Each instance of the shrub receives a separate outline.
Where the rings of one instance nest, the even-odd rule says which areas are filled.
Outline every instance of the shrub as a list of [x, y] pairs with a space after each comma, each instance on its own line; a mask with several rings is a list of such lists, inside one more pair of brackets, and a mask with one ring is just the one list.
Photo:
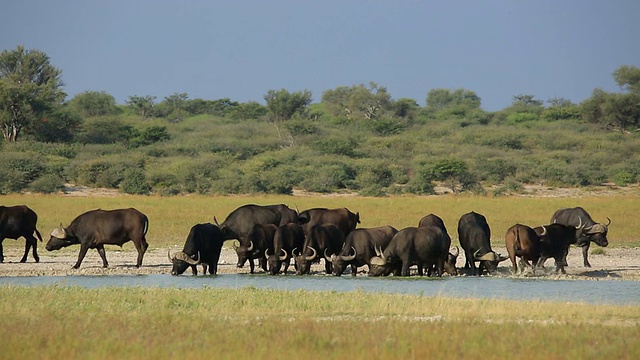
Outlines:
[[129, 168], [124, 171], [122, 183], [121, 181], [120, 185], [120, 189], [126, 193], [131, 194], [148, 194], [151, 188], [147, 182], [144, 170], [140, 168]]
[[293, 136], [304, 135], [310, 135], [318, 133], [319, 129], [317, 125], [307, 119], [293, 119], [288, 121], [284, 122], [284, 128], [288, 130]]
[[407, 126], [406, 122], [385, 118], [374, 120], [368, 122], [371, 129], [375, 134], [382, 136], [387, 136], [401, 133]]
[[340, 163], [336, 163], [315, 167], [317, 166], [309, 167], [303, 170], [304, 176], [304, 180], [301, 181], [300, 186], [307, 191], [326, 193], [342, 189], [349, 188], [352, 184], [355, 177], [356, 173], [352, 167], [346, 164]]
[[524, 112], [513, 112], [509, 114], [508, 114], [506, 118], [509, 124], [518, 124], [526, 122], [535, 121], [539, 119], [539, 115], [534, 113]]
[[329, 138], [316, 141], [311, 144], [312, 148], [324, 154], [331, 155], [342, 155], [351, 157], [355, 157], [355, 153], [354, 149], [358, 146], [358, 142], [354, 138], [334, 137], [329, 137]]
[[31, 183], [29, 186], [30, 191], [38, 193], [44, 193], [48, 194], [51, 193], [55, 193], [64, 189], [64, 183], [63, 179], [56, 175], [52, 174], [45, 174]]

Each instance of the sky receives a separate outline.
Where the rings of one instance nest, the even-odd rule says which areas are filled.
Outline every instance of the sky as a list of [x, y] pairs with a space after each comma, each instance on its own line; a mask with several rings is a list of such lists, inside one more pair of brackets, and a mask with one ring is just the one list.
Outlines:
[[229, 99], [240, 102], [257, 101], [264, 104], [264, 95], [270, 90], [311, 91], [314, 102], [319, 102], [324, 91], [344, 86], [374, 83], [387, 88], [393, 99], [411, 98], [424, 105], [428, 91], [439, 88], [472, 90], [481, 98], [484, 110], [496, 111], [509, 106], [516, 94], [534, 95], [537, 99], [564, 98], [578, 103], [590, 97], [595, 87], [612, 92], [621, 92], [612, 77], [612, 72], [622, 65], [640, 66], [640, 0], [486, 0], [415, 1], [337, 0], [310, 1], [300, 0], [108, 0], [9, 0], [0, 5], [0, 50], [13, 50], [19, 45], [45, 52], [55, 67], [61, 69], [67, 100], [84, 91], [106, 91], [122, 104], [131, 96], [157, 96], [157, 102], [174, 93], [187, 93], [190, 99]]

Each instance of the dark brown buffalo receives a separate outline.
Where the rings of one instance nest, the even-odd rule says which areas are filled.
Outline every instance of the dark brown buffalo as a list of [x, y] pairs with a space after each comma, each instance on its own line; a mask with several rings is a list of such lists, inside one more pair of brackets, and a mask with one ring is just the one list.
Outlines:
[[540, 257], [535, 267], [543, 267], [545, 261], [549, 258], [554, 258], [556, 267], [555, 272], [559, 271], [564, 274], [566, 273], [564, 266], [570, 243], [575, 243], [578, 235], [579, 230], [575, 227], [558, 224], [557, 223], [534, 228], [540, 239]]
[[278, 226], [271, 224], [256, 224], [243, 240], [240, 240], [240, 246], [236, 247], [235, 248], [238, 258], [237, 267], [242, 268], [245, 262], [249, 261], [250, 269], [250, 273], [254, 274], [254, 259], [258, 259], [260, 267], [267, 273], [267, 266], [265, 254], [268, 249], [271, 253], [273, 250], [273, 239]]
[[290, 223], [296, 223], [298, 220], [298, 212], [295, 210], [290, 208], [284, 204], [277, 204], [275, 205], [266, 205], [265, 207], [275, 212], [280, 214], [280, 221], [279, 225], [282, 225]]
[[[309, 274], [312, 262], [319, 262], [323, 254], [330, 256], [339, 252], [343, 245], [345, 240], [345, 234], [335, 224], [322, 224], [320, 225], [314, 225], [309, 231], [305, 238], [303, 248], [295, 259], [297, 265], [296, 274], [300, 275]], [[325, 270], [327, 274], [332, 274], [332, 266], [331, 262], [325, 260]]]
[[[494, 252], [491, 247], [490, 238], [490, 229], [485, 217], [483, 215], [473, 212], [462, 215], [458, 224], [458, 232], [460, 244], [464, 251], [466, 260], [465, 268], [470, 267], [473, 274], [482, 275], [484, 268], [490, 273], [496, 272], [498, 263], [509, 258]], [[479, 265], [476, 269], [475, 261], [479, 261]]]
[[402, 276], [409, 276], [409, 268], [413, 265], [418, 265], [418, 275], [423, 275], [423, 267], [429, 269], [435, 267], [437, 276], [442, 276], [444, 269], [450, 245], [440, 228], [432, 226], [428, 226], [418, 228], [414, 227], [410, 227], [400, 230], [393, 238], [387, 247], [384, 251], [377, 250], [378, 255], [370, 260], [371, 267], [370, 272], [370, 276], [385, 276], [393, 273]]
[[[580, 207], [561, 209], [557, 210], [551, 218], [550, 222], [574, 227], [578, 227], [578, 239], [571, 243], [582, 248], [583, 259], [585, 267], [592, 267], [588, 260], [588, 252], [591, 242], [594, 242], [598, 245], [604, 247], [608, 246], [607, 234], [611, 219], [607, 218], [607, 224], [596, 223], [586, 211]], [[564, 262], [566, 266], [566, 257]]]
[[282, 265], [284, 264], [283, 274], [286, 274], [292, 257], [293, 257], [293, 249], [302, 249], [304, 245], [304, 232], [301, 225], [294, 223], [287, 223], [278, 227], [273, 239], [273, 252], [270, 256], [265, 249], [265, 255], [267, 259], [268, 269], [269, 274], [274, 275], [279, 274], [282, 269]]
[[255, 225], [262, 224], [271, 224], [279, 226], [281, 221], [282, 215], [275, 207], [275, 205], [269, 205], [265, 206], [252, 204], [248, 204], [239, 207], [232, 211], [222, 223], [218, 224], [217, 220], [214, 215], [214, 221], [220, 228], [224, 235], [226, 240], [235, 239], [245, 244], [248, 235], [254, 228]]
[[148, 247], [145, 236], [147, 232], [149, 223], [146, 215], [133, 208], [126, 209], [106, 210], [93, 210], [82, 214], [75, 218], [67, 228], [61, 226], [53, 230], [50, 238], [46, 245], [48, 251], [57, 250], [71, 245], [80, 244], [78, 259], [73, 268], [78, 269], [88, 249], [96, 248], [103, 261], [103, 267], [109, 267], [105, 254], [104, 245], [117, 245], [121, 246], [128, 241], [132, 241], [138, 253], [136, 266], [141, 267], [144, 254]]
[[325, 256], [326, 260], [332, 263], [333, 270], [332, 271], [333, 275], [338, 276], [342, 275], [347, 266], [351, 265], [351, 275], [356, 277], [357, 267], [367, 265], [370, 269], [370, 259], [376, 255], [375, 251], [376, 247], [385, 249], [398, 230], [390, 225], [372, 228], [362, 228], [356, 229], [349, 233], [345, 240], [345, 244], [340, 252], [329, 257]]
[[169, 259], [172, 263], [171, 275], [180, 275], [189, 267], [191, 267], [193, 275], [197, 275], [197, 269], [196, 265], [201, 264], [203, 268], [203, 274], [207, 274], [207, 269], [211, 275], [217, 274], [217, 267], [222, 248], [224, 241], [224, 236], [221, 230], [217, 226], [210, 223], [204, 224], [197, 224], [192, 227], [188, 235], [184, 245], [183, 250], [172, 255], [168, 253]]
[[24, 237], [26, 241], [24, 254], [20, 262], [22, 263], [26, 262], [29, 250], [33, 247], [33, 257], [35, 262], [39, 262], [39, 257], [37, 253], [37, 242], [34, 233], [41, 242], [43, 241], [41, 235], [36, 228], [37, 220], [37, 214], [31, 209], [23, 205], [6, 207], [0, 205], [0, 263], [4, 261], [3, 248], [2, 243], [5, 238], [14, 239], [16, 240], [21, 237]]
[[308, 234], [311, 228], [316, 225], [327, 224], [333, 224], [339, 228], [343, 233], [345, 237], [360, 223], [359, 213], [354, 213], [346, 208], [331, 209], [321, 208], [314, 208], [303, 211], [299, 214], [298, 223], [302, 225], [306, 235]]
[[520, 224], [516, 224], [509, 228], [505, 235], [505, 243], [508, 254], [512, 264], [512, 271], [515, 275], [518, 271], [518, 267], [516, 263], [516, 257], [520, 257], [521, 272], [527, 267], [531, 268], [534, 273], [534, 269], [540, 257], [540, 239], [537, 233], [531, 227]]
[[[440, 228], [445, 236], [448, 238], [448, 242], [451, 243], [451, 239], [449, 235], [443, 220], [438, 216], [434, 214], [429, 214], [422, 218], [418, 223], [418, 227], [422, 227], [433, 226]], [[455, 246], [455, 251], [449, 251], [447, 258], [445, 267], [445, 271], [451, 275], [459, 275], [456, 267], [457, 259], [459, 252], [459, 248]], [[427, 273], [430, 275], [433, 269], [427, 269]]]

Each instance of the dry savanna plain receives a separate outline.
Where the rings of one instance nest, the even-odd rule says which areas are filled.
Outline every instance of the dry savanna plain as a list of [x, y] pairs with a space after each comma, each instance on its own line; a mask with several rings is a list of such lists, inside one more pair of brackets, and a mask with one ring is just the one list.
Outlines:
[[[42, 358], [125, 359], [161, 358], [272, 359], [299, 357], [314, 359], [392, 359], [480, 357], [491, 359], [516, 357], [526, 359], [640, 359], [640, 305], [608, 305], [573, 302], [449, 298], [442, 296], [399, 295], [363, 292], [289, 291], [252, 288], [221, 289], [210, 286], [188, 289], [147, 287], [113, 287], [93, 289], [60, 285], [32, 287], [1, 285], [0, 290], [0, 313], [4, 322], [0, 332], [0, 359]], [[136, 252], [132, 244], [105, 247], [110, 266], [104, 270], [97, 252], [90, 249], [79, 270], [71, 269], [77, 258], [78, 246], [48, 253], [41, 242], [37, 244], [41, 262], [35, 264], [30, 253], [27, 263], [20, 263], [25, 240], [4, 239], [5, 262], [0, 265], [0, 276], [51, 276], [70, 275], [169, 274], [171, 268], [166, 251], [180, 251], [191, 225], [222, 219], [240, 205], [284, 203], [300, 210], [315, 207], [346, 207], [360, 214], [363, 228], [390, 224], [398, 229], [417, 225], [418, 219], [432, 212], [443, 219], [456, 246], [458, 242], [456, 230], [458, 217], [471, 210], [485, 215], [491, 227], [493, 249], [504, 254], [504, 232], [516, 222], [532, 226], [547, 224], [555, 209], [582, 205], [600, 223], [610, 217], [609, 248], [592, 247], [589, 258], [593, 268], [583, 268], [580, 249], [571, 247], [566, 275], [552, 274], [553, 260], [547, 261], [547, 272], [535, 275], [542, 279], [615, 281], [626, 280], [640, 292], [640, 225], [637, 214], [640, 191], [636, 188], [616, 189], [596, 188], [585, 191], [539, 191], [526, 195], [500, 197], [455, 195], [373, 198], [333, 195], [212, 197], [208, 196], [186, 196], [166, 197], [121, 195], [109, 192], [73, 191], [55, 195], [13, 195], [0, 197], [1, 206], [26, 204], [39, 214], [38, 227], [46, 242], [53, 227], [69, 224], [77, 215], [89, 210], [134, 207], [149, 216], [148, 248], [141, 269], [135, 267]], [[248, 273], [248, 267], [238, 269], [231, 242], [225, 244], [218, 269], [219, 274]], [[500, 264], [498, 277], [511, 277], [508, 260]], [[311, 276], [324, 276], [323, 266], [316, 265]], [[458, 267], [463, 267], [464, 256], [458, 257]], [[361, 268], [357, 276], [366, 276], [366, 268]], [[191, 277], [189, 269], [183, 276]]]

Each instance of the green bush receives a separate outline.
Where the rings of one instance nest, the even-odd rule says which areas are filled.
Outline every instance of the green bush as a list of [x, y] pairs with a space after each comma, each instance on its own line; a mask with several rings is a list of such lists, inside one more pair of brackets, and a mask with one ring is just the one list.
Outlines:
[[5, 194], [14, 192], [18, 192], [28, 187], [28, 185], [42, 175], [42, 173], [46, 170], [43, 165], [45, 162], [43, 158], [32, 152], [11, 152], [3, 151], [0, 157], [0, 186], [2, 186], [1, 192]]
[[535, 121], [539, 119], [539, 115], [534, 113], [524, 112], [513, 112], [509, 114], [508, 114], [506, 118], [509, 124], [519, 124], [527, 122]]
[[55, 193], [64, 189], [64, 181], [59, 176], [52, 174], [45, 174], [31, 183], [29, 186], [29, 190], [33, 192], [46, 194]]
[[381, 118], [382, 119], [373, 120], [368, 122], [371, 129], [372, 129], [373, 133], [382, 136], [386, 136], [398, 134], [405, 130], [407, 126], [406, 122], [393, 119]]
[[288, 121], [284, 122], [284, 128], [288, 130], [293, 136], [306, 135], [310, 135], [318, 133], [319, 129], [316, 124], [307, 119], [293, 119]]
[[331, 155], [342, 155], [351, 157], [355, 157], [355, 149], [358, 145], [358, 142], [354, 139], [350, 137], [329, 137], [329, 138], [318, 140], [311, 144], [312, 148], [324, 154]]
[[125, 170], [123, 175], [123, 179], [119, 186], [122, 191], [129, 194], [148, 194], [151, 188], [151, 186], [147, 183], [145, 173], [143, 169], [137, 168], [130, 168]]

